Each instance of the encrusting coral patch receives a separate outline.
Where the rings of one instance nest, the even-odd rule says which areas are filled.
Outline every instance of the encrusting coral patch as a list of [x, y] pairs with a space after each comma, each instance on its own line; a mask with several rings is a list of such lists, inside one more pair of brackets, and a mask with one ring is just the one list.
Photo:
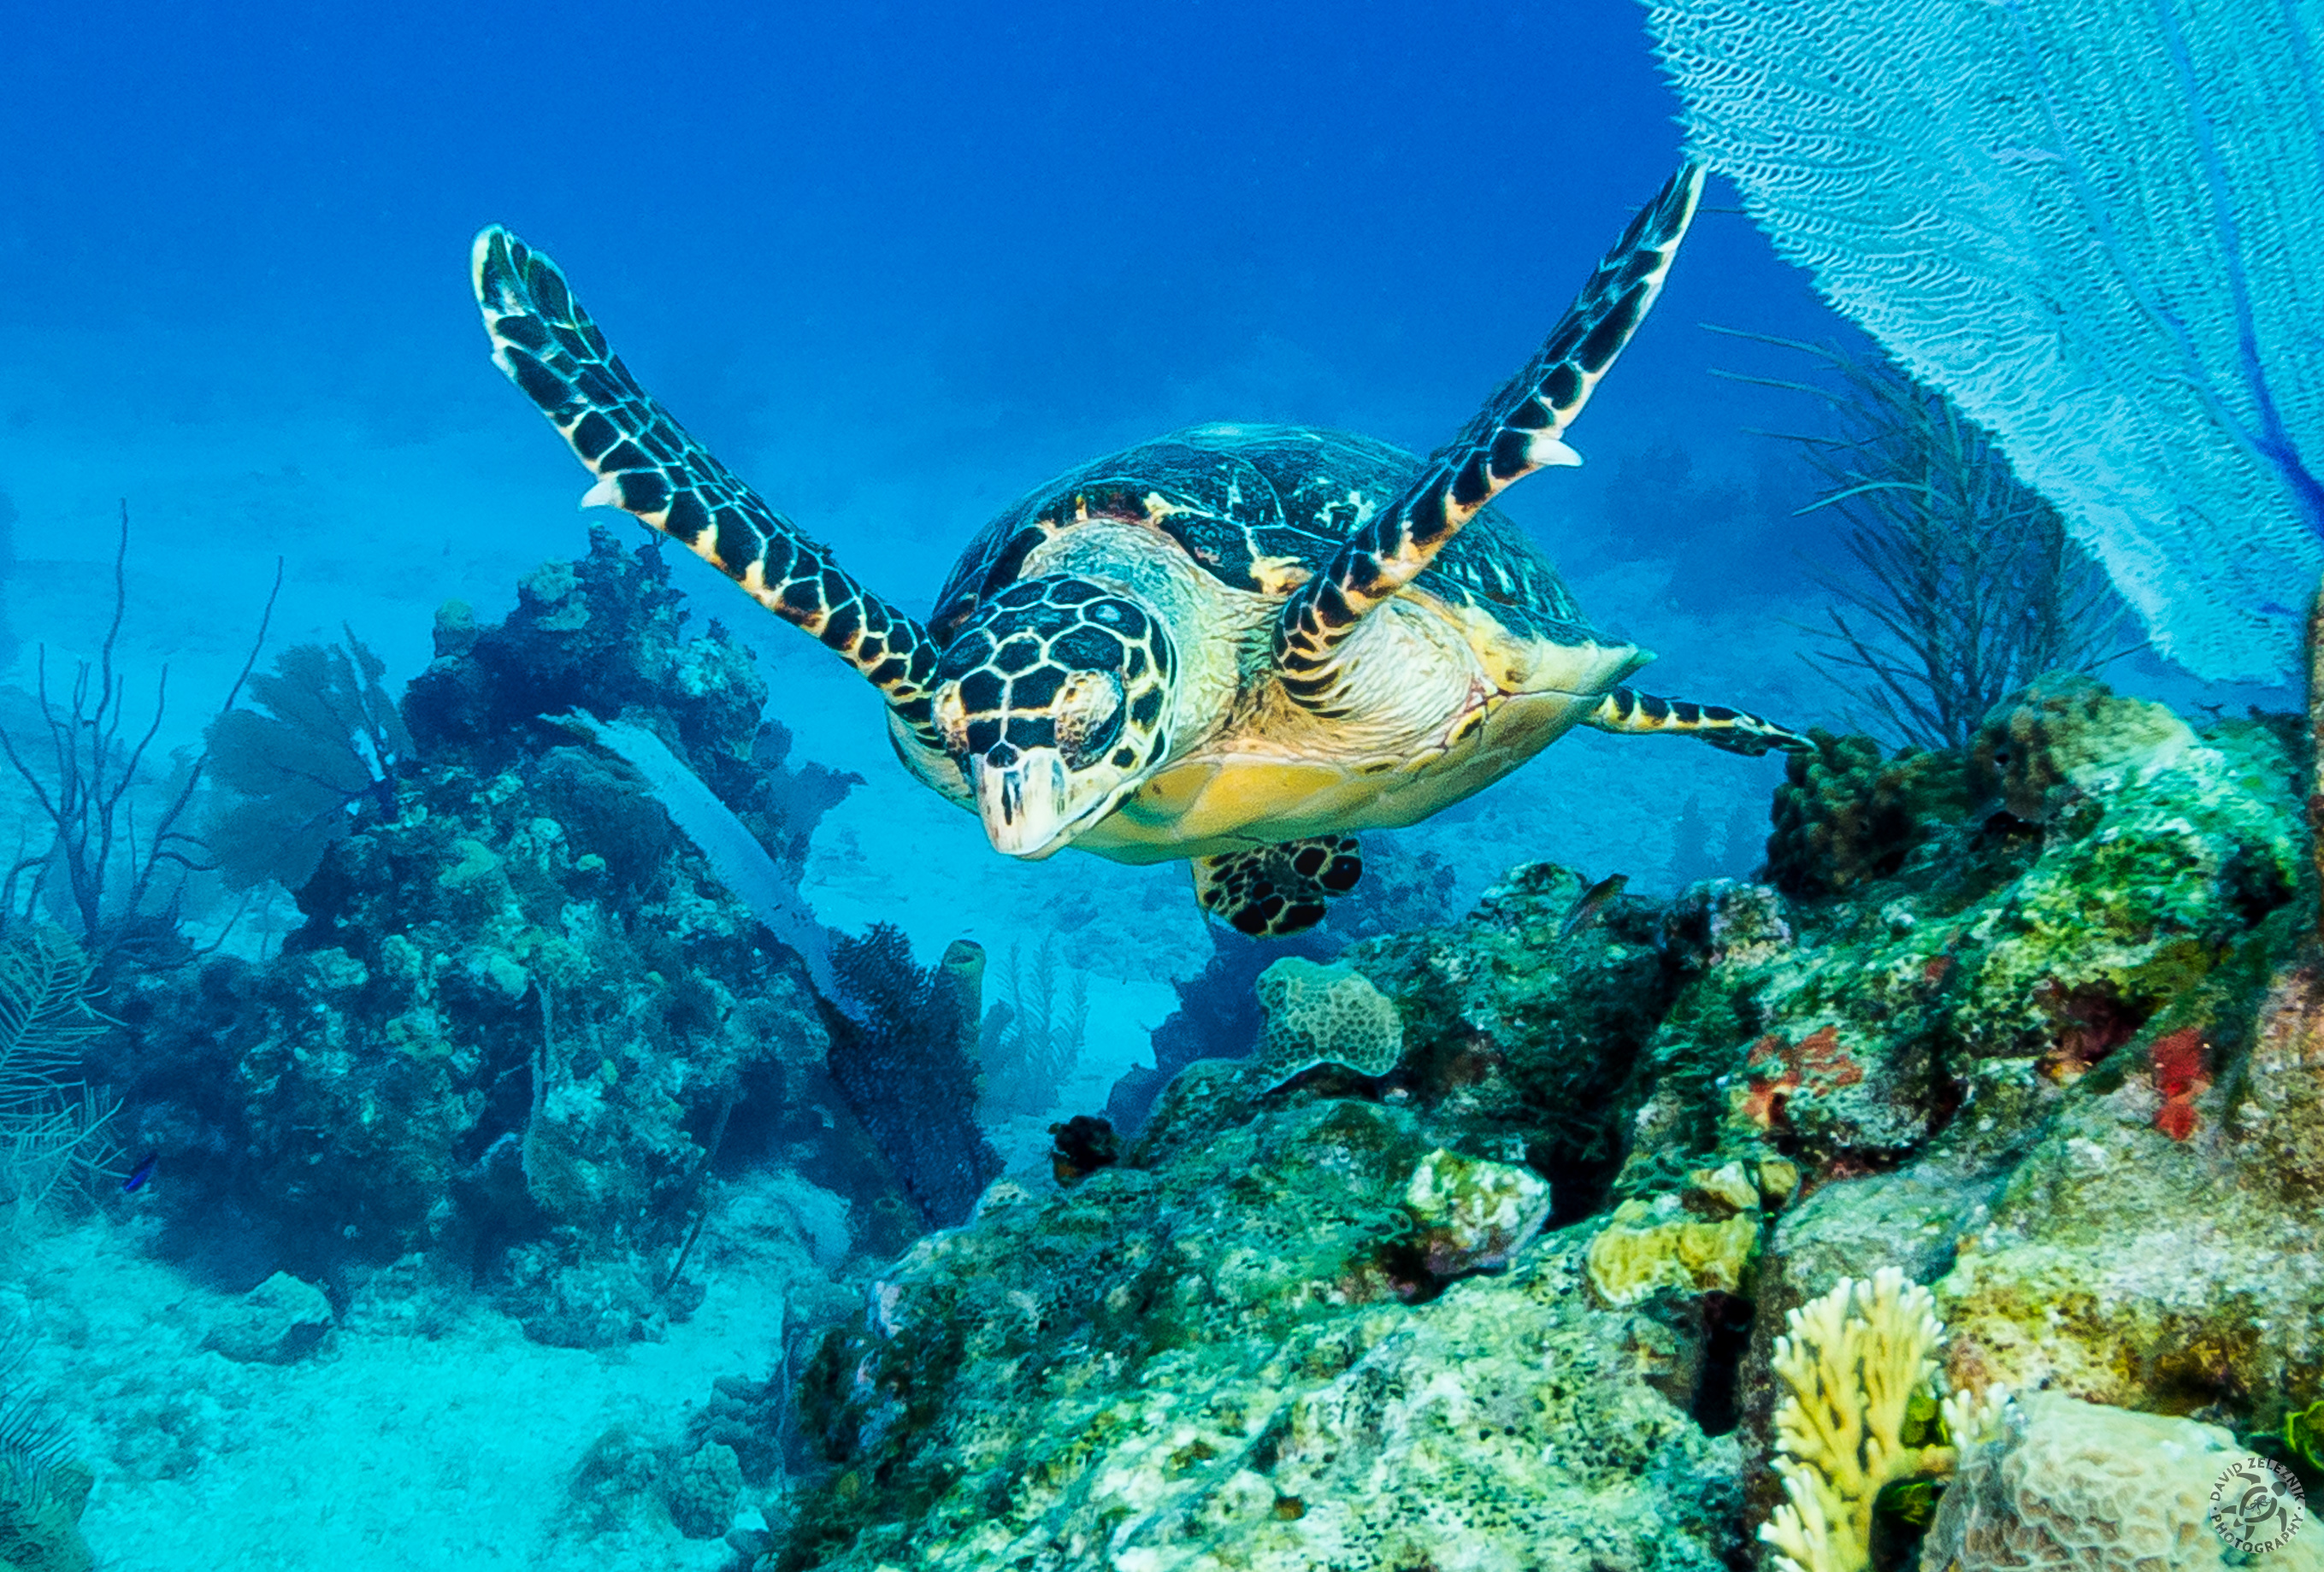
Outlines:
[[1334, 1063], [1370, 1076], [1383, 1075], [1394, 1068], [1403, 1051], [1404, 1025], [1395, 1007], [1368, 979], [1348, 965], [1323, 965], [1295, 955], [1276, 961], [1261, 973], [1255, 988], [1266, 1017], [1258, 1059], [1269, 1087], [1278, 1087], [1307, 1070]]

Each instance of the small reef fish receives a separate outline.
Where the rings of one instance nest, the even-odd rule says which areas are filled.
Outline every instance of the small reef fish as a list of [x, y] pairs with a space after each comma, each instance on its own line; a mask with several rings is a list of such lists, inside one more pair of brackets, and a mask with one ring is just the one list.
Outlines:
[[151, 1152], [141, 1159], [120, 1184], [120, 1190], [124, 1193], [133, 1192], [142, 1188], [151, 1177], [158, 1161], [158, 1152]]
[[1627, 884], [1627, 875], [1617, 873], [1607, 877], [1589, 887], [1575, 902], [1562, 923], [1558, 934], [1559, 942], [1564, 942], [1596, 920], [1615, 897], [1621, 894]]

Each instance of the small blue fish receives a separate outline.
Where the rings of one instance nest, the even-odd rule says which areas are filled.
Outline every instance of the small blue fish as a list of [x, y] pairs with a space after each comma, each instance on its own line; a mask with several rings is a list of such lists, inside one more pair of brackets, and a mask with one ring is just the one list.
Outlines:
[[1588, 888], [1575, 902], [1562, 923], [1557, 937], [1561, 942], [1570, 938], [1597, 918], [1627, 885], [1627, 875], [1617, 873], [1607, 877]]
[[130, 1193], [141, 1189], [152, 1176], [157, 1163], [159, 1154], [157, 1151], [147, 1154], [121, 1182], [120, 1189], [123, 1193]]

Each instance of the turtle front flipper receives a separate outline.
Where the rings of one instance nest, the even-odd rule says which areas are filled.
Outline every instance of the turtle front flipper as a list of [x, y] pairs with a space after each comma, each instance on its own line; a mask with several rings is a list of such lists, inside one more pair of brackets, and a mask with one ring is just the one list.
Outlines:
[[1724, 706], [1706, 705], [1641, 693], [1624, 685], [1608, 691], [1582, 723], [1604, 731], [1629, 735], [1663, 734], [1688, 736], [1730, 752], [1757, 757], [1774, 749], [1806, 753], [1816, 751], [1811, 739], [1756, 715]]
[[681, 543], [733, 579], [759, 602], [835, 650], [883, 692], [892, 710], [936, 749], [930, 699], [939, 650], [924, 626], [858, 584], [838, 567], [829, 550], [809, 538], [699, 445], [637, 382], [575, 297], [559, 268], [504, 229], [494, 225], [477, 235], [472, 256], [475, 290], [498, 366], [544, 411], [597, 479], [582, 504], [616, 506]]
[[1358, 841], [1346, 835], [1305, 838], [1248, 850], [1196, 858], [1193, 864], [1198, 904], [1239, 931], [1254, 937], [1282, 937], [1307, 930], [1323, 918], [1326, 902], [1352, 889], [1361, 876], [1362, 863]]
[[1426, 569], [1440, 550], [1500, 492], [1538, 468], [1580, 462], [1563, 437], [1643, 318], [1660, 290], [1695, 210], [1703, 177], [1700, 164], [1683, 166], [1626, 228], [1533, 360], [1494, 395], [1452, 444], [1435, 453], [1398, 500], [1355, 528], [1324, 568], [1287, 597], [1278, 615], [1272, 648], [1284, 691], [1305, 708], [1329, 711], [1338, 685], [1333, 655], [1373, 608], [1391, 598]]

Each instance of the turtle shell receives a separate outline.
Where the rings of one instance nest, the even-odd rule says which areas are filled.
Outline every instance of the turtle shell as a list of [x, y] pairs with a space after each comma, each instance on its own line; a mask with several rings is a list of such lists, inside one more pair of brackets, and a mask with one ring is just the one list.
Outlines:
[[[1148, 524], [1176, 541], [1193, 561], [1230, 587], [1254, 593], [1285, 593], [1280, 577], [1261, 578], [1271, 563], [1293, 562], [1312, 574], [1323, 568], [1359, 519], [1392, 504], [1423, 467], [1419, 456], [1362, 436], [1302, 427], [1215, 424], [1188, 428], [1089, 464], [1033, 491], [987, 525], [972, 543], [938, 594], [930, 632], [946, 645], [982, 602], [1017, 580], [1029, 554], [1045, 540], [1081, 522], [1111, 519]], [[1480, 608], [1516, 636], [1560, 645], [1609, 642], [1582, 616], [1554, 567], [1508, 519], [1489, 506], [1442, 549], [1414, 586], [1452, 604]]]

